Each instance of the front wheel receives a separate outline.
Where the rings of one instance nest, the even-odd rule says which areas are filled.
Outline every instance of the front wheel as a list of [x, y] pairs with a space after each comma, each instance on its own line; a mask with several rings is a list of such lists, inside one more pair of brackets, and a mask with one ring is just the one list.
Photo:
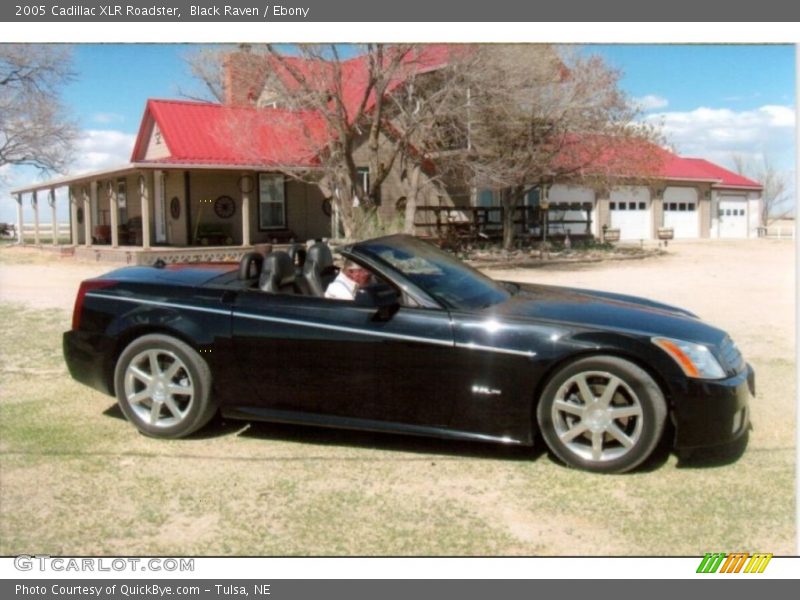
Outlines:
[[549, 448], [560, 460], [571, 466], [595, 472], [620, 473], [634, 469], [649, 457], [658, 444], [664, 429], [667, 410], [663, 393], [649, 374], [638, 366], [626, 360], [611, 356], [596, 356], [575, 361], [558, 371], [550, 380], [544, 390], [537, 407], [537, 418], [542, 435]]
[[162, 438], [178, 438], [186, 436], [203, 427], [215, 413], [216, 406], [211, 397], [211, 374], [208, 365], [194, 349], [182, 341], [167, 335], [153, 334], [140, 337], [129, 344], [120, 355], [115, 369], [115, 386], [118, 402], [125, 416], [145, 435]]

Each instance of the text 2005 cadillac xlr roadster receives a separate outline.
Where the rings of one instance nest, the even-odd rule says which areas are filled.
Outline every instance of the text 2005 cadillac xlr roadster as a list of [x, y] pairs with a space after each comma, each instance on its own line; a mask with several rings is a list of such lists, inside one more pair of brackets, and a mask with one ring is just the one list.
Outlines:
[[125, 416], [145, 435], [168, 438], [182, 437], [202, 428], [219, 409], [225, 417], [422, 435], [530, 446], [539, 433], [553, 454], [568, 465], [598, 472], [623, 472], [639, 466], [655, 449], [671, 421], [674, 448], [685, 449], [731, 443], [749, 430], [748, 399], [754, 392], [754, 374], [728, 335], [681, 309], [638, 298], [594, 291], [494, 281], [429, 244], [409, 236], [396, 235], [355, 243], [339, 251], [371, 272], [371, 282], [358, 290], [353, 301], [324, 298], [324, 290], [336, 274], [330, 249], [322, 241], [302, 250], [247, 254], [240, 263], [128, 267], [82, 282], [76, 299], [71, 330], [63, 334], [64, 355], [73, 378], [116, 397]]

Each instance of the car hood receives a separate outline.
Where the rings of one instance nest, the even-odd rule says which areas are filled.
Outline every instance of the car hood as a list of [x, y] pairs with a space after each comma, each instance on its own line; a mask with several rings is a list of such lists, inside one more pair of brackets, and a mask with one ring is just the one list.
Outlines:
[[724, 332], [702, 321], [686, 310], [637, 297], [598, 291], [573, 288], [528, 284], [515, 284], [520, 290], [507, 301], [492, 308], [498, 317], [504, 316], [540, 319], [643, 334], [663, 336], [709, 344], [719, 345], [726, 336]]

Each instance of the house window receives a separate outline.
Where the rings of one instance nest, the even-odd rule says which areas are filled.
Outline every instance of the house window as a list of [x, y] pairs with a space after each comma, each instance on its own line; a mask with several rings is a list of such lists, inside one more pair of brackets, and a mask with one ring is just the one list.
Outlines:
[[370, 191], [369, 167], [358, 167], [357, 172], [358, 180], [361, 185], [365, 195], [369, 197]]
[[287, 227], [286, 213], [286, 204], [285, 183], [284, 176], [277, 174], [260, 173], [259, 176], [259, 227], [261, 230], [284, 229]]
[[540, 203], [540, 188], [534, 188], [527, 193], [525, 197], [525, 206], [534, 207], [538, 207]]

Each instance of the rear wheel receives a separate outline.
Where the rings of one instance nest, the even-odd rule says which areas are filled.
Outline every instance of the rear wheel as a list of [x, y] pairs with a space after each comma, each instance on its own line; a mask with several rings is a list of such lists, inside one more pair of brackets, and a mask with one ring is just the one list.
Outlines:
[[115, 386], [118, 402], [125, 416], [145, 435], [162, 438], [179, 438], [190, 434], [204, 426], [216, 412], [216, 405], [211, 398], [211, 375], [208, 365], [194, 349], [182, 341], [167, 335], [153, 334], [138, 338], [125, 348], [118, 360], [115, 372]]
[[652, 454], [663, 433], [667, 410], [663, 393], [649, 374], [638, 366], [626, 360], [611, 356], [596, 356], [575, 361], [558, 371], [547, 384], [537, 407], [537, 418], [542, 435], [551, 451], [567, 465], [595, 472], [617, 473], [628, 471], [638, 466]]

